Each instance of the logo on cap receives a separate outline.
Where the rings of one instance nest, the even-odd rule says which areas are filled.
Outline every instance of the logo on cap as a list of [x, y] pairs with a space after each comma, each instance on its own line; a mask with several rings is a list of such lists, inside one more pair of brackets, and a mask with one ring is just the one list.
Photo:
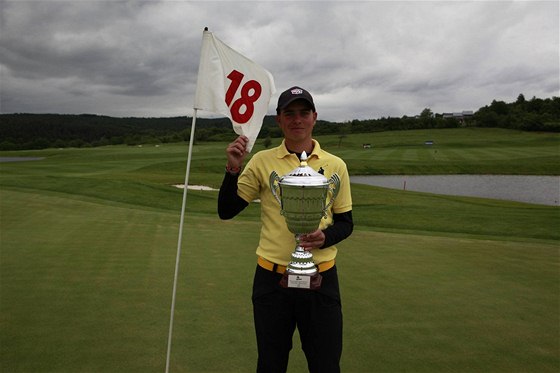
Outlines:
[[293, 95], [298, 95], [303, 93], [303, 90], [298, 88], [294, 89], [292, 89], [291, 92]]

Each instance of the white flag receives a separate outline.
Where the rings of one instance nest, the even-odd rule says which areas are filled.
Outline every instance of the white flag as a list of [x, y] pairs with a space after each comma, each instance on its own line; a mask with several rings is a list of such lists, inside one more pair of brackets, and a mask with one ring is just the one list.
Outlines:
[[202, 45], [195, 100], [195, 109], [205, 110], [222, 114], [230, 118], [235, 134], [248, 136], [249, 140], [246, 151], [250, 152], [255, 142], [262, 125], [263, 119], [267, 112], [271, 96], [275, 93], [275, 87], [273, 77], [268, 71], [234, 50], [225, 44], [208, 31], [204, 31]]

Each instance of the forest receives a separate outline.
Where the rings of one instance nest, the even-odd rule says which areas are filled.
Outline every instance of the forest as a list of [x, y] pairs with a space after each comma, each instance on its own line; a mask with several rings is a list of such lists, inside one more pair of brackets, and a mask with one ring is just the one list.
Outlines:
[[[51, 148], [82, 147], [92, 147], [125, 144], [129, 145], [154, 144], [189, 141], [192, 117], [142, 118], [133, 117], [121, 118], [90, 114], [73, 115], [69, 114], [37, 114], [15, 113], [13, 114], [0, 114], [0, 150], [25, 150]], [[348, 134], [417, 129], [471, 127], [492, 127], [514, 129], [526, 131], [560, 132], [560, 97], [525, 99], [524, 94], [519, 94], [517, 101], [509, 103], [495, 100], [474, 112], [450, 113], [433, 113], [430, 108], [425, 108], [419, 115], [361, 120], [356, 119], [343, 122], [334, 122], [318, 120], [314, 132], [317, 135], [331, 134], [343, 137]], [[194, 141], [230, 141], [235, 137], [229, 118], [197, 118]], [[265, 145], [273, 138], [277, 138], [282, 136], [273, 116], [266, 116], [258, 138], [265, 140]]]

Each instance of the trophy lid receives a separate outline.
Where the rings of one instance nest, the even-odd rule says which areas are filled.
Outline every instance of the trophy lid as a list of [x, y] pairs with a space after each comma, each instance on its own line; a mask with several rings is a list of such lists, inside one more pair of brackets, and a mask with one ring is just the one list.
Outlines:
[[279, 182], [281, 185], [302, 186], [324, 186], [328, 184], [327, 178], [323, 175], [317, 172], [307, 165], [307, 155], [305, 151], [301, 154], [300, 161], [301, 161], [300, 165], [289, 173], [283, 176]]

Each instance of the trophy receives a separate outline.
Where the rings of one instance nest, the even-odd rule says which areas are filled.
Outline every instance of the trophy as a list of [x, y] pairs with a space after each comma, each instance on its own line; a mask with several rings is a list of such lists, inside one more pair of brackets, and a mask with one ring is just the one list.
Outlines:
[[[307, 165], [307, 154], [303, 152], [300, 159], [300, 166], [280, 178], [274, 170], [270, 175], [270, 187], [273, 195], [281, 206], [281, 214], [285, 218], [288, 228], [295, 236], [296, 246], [291, 255], [291, 260], [280, 283], [283, 287], [311, 289], [316, 289], [320, 287], [322, 278], [317, 269], [313, 260], [313, 256], [310, 251], [305, 251], [299, 244], [300, 235], [311, 233], [318, 229], [321, 219], [327, 217], [327, 211], [334, 201], [339, 191], [340, 183], [339, 175], [335, 174], [329, 179], [317, 172]], [[327, 197], [330, 192], [331, 198], [327, 205]]]

